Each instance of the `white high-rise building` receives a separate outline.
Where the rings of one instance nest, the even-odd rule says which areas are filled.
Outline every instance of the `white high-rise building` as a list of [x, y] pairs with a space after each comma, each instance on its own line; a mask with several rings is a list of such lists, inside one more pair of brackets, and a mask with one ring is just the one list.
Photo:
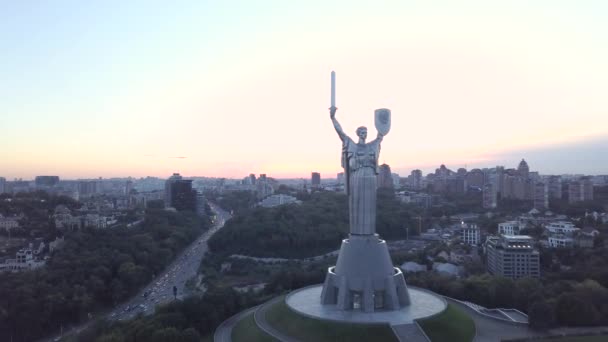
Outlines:
[[397, 189], [400, 187], [400, 178], [399, 174], [395, 173], [392, 173], [392, 177], [394, 188]]
[[534, 208], [538, 210], [544, 210], [548, 208], [549, 204], [549, 195], [548, 184], [541, 182], [535, 184], [534, 189]]
[[345, 183], [344, 172], [339, 172], [341, 173], [337, 173], [337, 184], [342, 185], [346, 184]]
[[461, 225], [461, 239], [464, 243], [469, 245], [474, 246], [478, 245], [480, 242], [480, 230], [476, 224], [467, 224], [463, 222]]
[[482, 193], [483, 199], [482, 198], [483, 203], [483, 208], [488, 209], [492, 209], [497, 207], [497, 194], [495, 185], [492, 183], [487, 183], [483, 185], [483, 191]]
[[410, 186], [414, 189], [421, 189], [423, 186], [422, 181], [423, 183], [422, 175], [422, 171], [418, 169], [411, 171], [410, 180]]

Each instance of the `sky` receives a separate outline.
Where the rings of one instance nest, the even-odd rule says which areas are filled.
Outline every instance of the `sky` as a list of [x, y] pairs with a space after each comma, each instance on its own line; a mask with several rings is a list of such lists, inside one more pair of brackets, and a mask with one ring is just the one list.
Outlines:
[[340, 170], [341, 143], [329, 119], [330, 71], [336, 70], [338, 120], [352, 138], [358, 126], [367, 125], [370, 137], [375, 137], [374, 109], [391, 108], [392, 127], [382, 144], [381, 161], [403, 176], [417, 167], [428, 173], [443, 164], [453, 169], [497, 166], [514, 167], [524, 157], [532, 169], [545, 174], [579, 173], [608, 175], [608, 2], [604, 1], [243, 1], [0, 1], [0, 177], [30, 179], [37, 175], [58, 175], [62, 178], [168, 176], [177, 171], [186, 176], [243, 177], [250, 173], [265, 173], [276, 178], [309, 177], [311, 171], [320, 171], [323, 177], [334, 177]]

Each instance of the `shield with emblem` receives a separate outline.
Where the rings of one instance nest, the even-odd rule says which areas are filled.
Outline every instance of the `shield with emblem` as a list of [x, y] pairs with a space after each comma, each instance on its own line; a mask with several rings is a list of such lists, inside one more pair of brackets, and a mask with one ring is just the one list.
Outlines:
[[384, 108], [375, 110], [375, 126], [378, 132], [383, 135], [387, 135], [390, 130], [391, 122], [391, 112], [389, 109]]

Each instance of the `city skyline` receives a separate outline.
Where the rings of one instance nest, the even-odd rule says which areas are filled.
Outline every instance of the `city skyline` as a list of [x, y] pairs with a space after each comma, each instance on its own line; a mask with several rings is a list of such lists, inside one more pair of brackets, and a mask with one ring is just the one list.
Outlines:
[[[475, 169], [490, 169], [500, 166], [515, 169], [522, 159], [532, 163], [533, 169], [541, 175], [607, 175], [608, 168], [597, 168], [595, 172], [584, 165], [585, 161], [596, 158], [598, 153], [608, 148], [608, 139], [591, 139], [577, 144], [564, 144], [556, 146], [541, 146], [529, 151], [529, 155], [544, 161], [544, 167], [539, 167], [535, 164], [539, 161], [522, 155], [517, 151], [507, 151], [495, 154], [497, 158], [482, 158], [474, 162], [458, 163], [451, 163], [444, 161], [438, 161], [434, 163], [409, 168], [397, 167], [391, 171], [405, 178], [414, 170], [421, 170], [424, 176], [434, 172], [441, 164], [454, 171], [460, 168], [464, 168], [468, 171]], [[62, 180], [79, 179], [114, 178], [124, 178], [133, 177], [138, 178], [147, 177], [168, 178], [173, 172], [181, 173], [179, 169], [174, 170], [168, 169], [169, 174], [147, 174], [143, 171], [136, 174], [127, 174], [113, 173], [109, 175], [94, 174], [88, 175], [66, 175], [60, 172], [52, 173], [48, 172], [34, 173], [23, 176], [0, 175], [7, 180], [19, 179], [32, 180], [37, 176], [59, 175]], [[240, 179], [250, 174], [268, 174], [271, 178], [284, 179], [310, 178], [310, 171], [303, 171], [295, 173], [277, 173], [267, 169], [261, 170], [246, 170], [242, 173], [222, 174], [221, 172], [205, 174], [183, 174], [187, 177], [202, 177], [217, 178]], [[559, 157], [564, 154], [579, 153], [572, 158], [574, 165], [560, 165]], [[333, 171], [320, 172], [322, 178], [335, 178], [336, 174], [344, 171], [339, 166]], [[187, 157], [166, 157], [174, 159], [184, 159]], [[392, 168], [390, 162], [382, 160], [382, 163], [386, 163]]]
[[339, 146], [329, 118], [329, 72], [337, 72], [337, 116], [350, 136], [361, 123], [369, 127], [369, 138], [374, 139], [373, 110], [385, 106], [393, 111], [393, 127], [379, 162], [390, 164], [393, 171], [405, 177], [413, 169], [423, 169], [425, 174], [443, 164], [453, 169], [497, 166], [515, 167], [523, 157], [541, 174], [608, 174], [608, 165], [600, 153], [608, 149], [608, 113], [604, 80], [608, 78], [608, 24], [604, 20], [608, 7], [600, 1], [577, 4], [565, 2], [511, 2], [501, 5], [478, 1], [462, 3], [377, 2], [366, 4], [312, 2], [304, 7], [280, 2], [216, 4], [186, 1], [180, 7], [151, 2], [128, 2], [83, 3], [66, 1], [43, 4], [3, 4], [0, 13], [0, 37], [9, 49], [0, 56], [0, 127], [0, 177], [32, 179], [37, 175], [51, 174], [66, 178], [169, 176], [176, 171], [184, 175], [241, 178], [250, 173], [266, 173], [276, 178], [309, 177], [312, 170], [334, 177], [340, 170], [340, 156], [327, 146]]

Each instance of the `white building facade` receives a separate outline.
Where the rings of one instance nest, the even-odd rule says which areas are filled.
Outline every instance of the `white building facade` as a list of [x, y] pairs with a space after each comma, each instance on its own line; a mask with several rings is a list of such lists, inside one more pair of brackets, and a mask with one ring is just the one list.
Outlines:
[[479, 245], [480, 241], [480, 231], [477, 225], [473, 224], [467, 224], [463, 223], [461, 226], [461, 240], [466, 244], [473, 246]]
[[499, 223], [498, 226], [498, 230], [499, 234], [503, 235], [507, 235], [511, 236], [515, 235], [519, 235], [521, 228], [520, 230], [520, 225], [518, 221], [506, 221], [508, 222]]

